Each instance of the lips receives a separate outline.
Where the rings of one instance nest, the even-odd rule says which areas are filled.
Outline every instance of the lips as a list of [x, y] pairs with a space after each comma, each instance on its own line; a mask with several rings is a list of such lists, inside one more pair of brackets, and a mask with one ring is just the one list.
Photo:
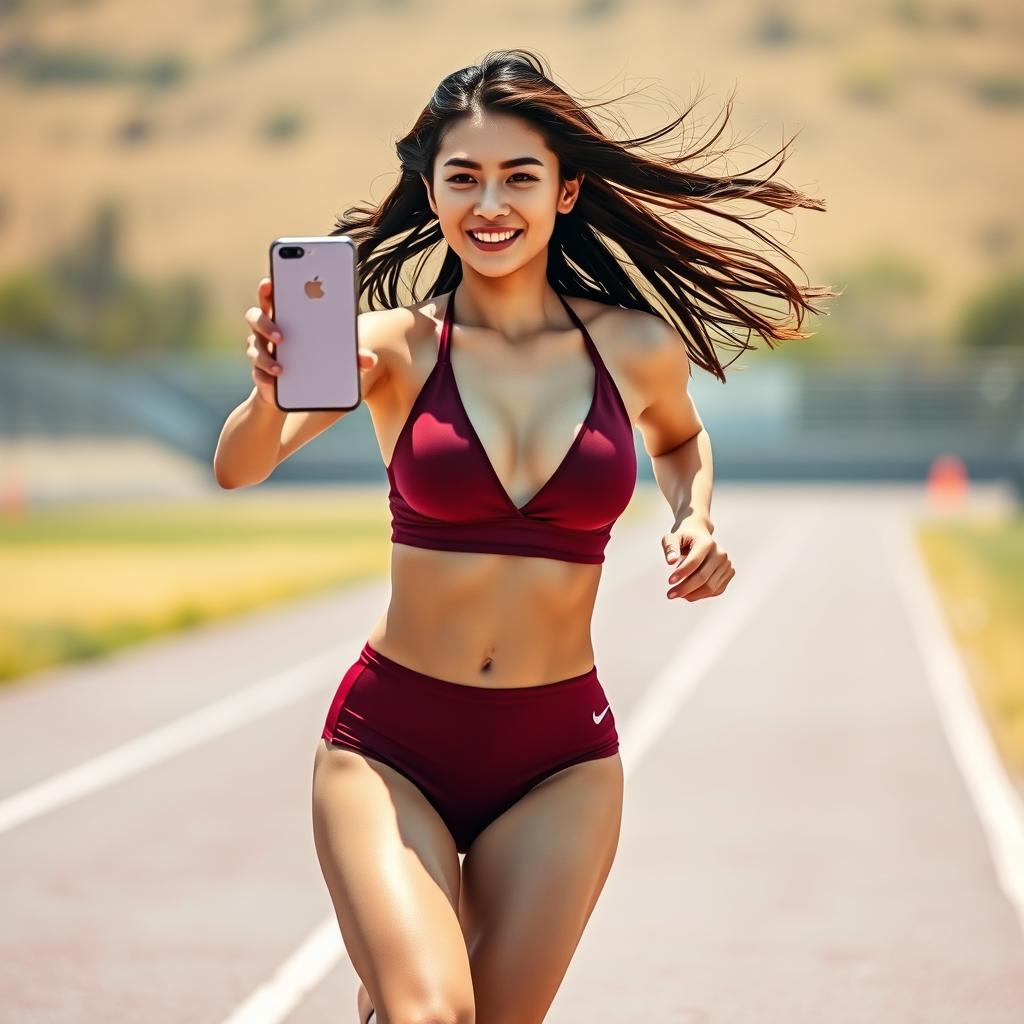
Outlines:
[[510, 238], [501, 242], [486, 242], [474, 236], [471, 230], [466, 233], [476, 247], [484, 251], [499, 251], [509, 247], [523, 234], [523, 229], [513, 229], [516, 233]]

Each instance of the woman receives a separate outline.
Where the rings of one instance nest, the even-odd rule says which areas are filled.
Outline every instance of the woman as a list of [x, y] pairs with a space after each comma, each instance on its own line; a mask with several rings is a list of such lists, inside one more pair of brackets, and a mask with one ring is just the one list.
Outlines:
[[[810, 337], [743, 304], [743, 292], [784, 298], [801, 316], [818, 289], [801, 289], [758, 256], [698, 240], [641, 206], [632, 196], [676, 209], [709, 209], [717, 199], [744, 197], [778, 208], [821, 205], [769, 180], [706, 177], [630, 151], [675, 127], [640, 140], [611, 141], [577, 102], [552, 83], [535, 55], [518, 50], [495, 52], [444, 80], [398, 149], [402, 178], [378, 208], [351, 208], [332, 231], [356, 240], [362, 290], [385, 307], [359, 315], [361, 385], [387, 468], [394, 540], [391, 601], [334, 695], [315, 755], [312, 798], [315, 847], [348, 953], [359, 976], [359, 1022], [540, 1023], [553, 999], [609, 873], [619, 838], [624, 783], [614, 716], [595, 667], [589, 625], [611, 526], [630, 500], [636, 479], [635, 425], [672, 511], [672, 526], [661, 539], [669, 570], [667, 596], [694, 601], [723, 593], [735, 571], [710, 522], [712, 470], [709, 440], [687, 391], [689, 360], [726, 379], [704, 325], [736, 324], [772, 339]], [[247, 343], [257, 390], [229, 419], [218, 447], [218, 478], [227, 486], [256, 482], [345, 413], [281, 413], [273, 403], [274, 343], [270, 281], [262, 281]], [[447, 242], [440, 274], [424, 300], [400, 306], [396, 286], [404, 261]], [[615, 242], [681, 321], [681, 330], [658, 315], [597, 232]]]

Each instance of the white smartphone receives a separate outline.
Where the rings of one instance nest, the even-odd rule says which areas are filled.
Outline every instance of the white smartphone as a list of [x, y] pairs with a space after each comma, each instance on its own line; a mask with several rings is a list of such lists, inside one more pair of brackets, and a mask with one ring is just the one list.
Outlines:
[[361, 402], [357, 328], [358, 286], [355, 243], [348, 235], [279, 237], [270, 246], [270, 274], [273, 290], [273, 320], [280, 328], [284, 339], [275, 348], [275, 359], [283, 368], [275, 380], [275, 402], [282, 411], [352, 410]]

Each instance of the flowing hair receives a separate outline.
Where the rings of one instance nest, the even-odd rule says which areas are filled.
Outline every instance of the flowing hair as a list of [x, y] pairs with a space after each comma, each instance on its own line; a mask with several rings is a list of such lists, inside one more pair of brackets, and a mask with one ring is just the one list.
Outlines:
[[[433, 182], [433, 167], [445, 130], [456, 119], [485, 110], [519, 116], [540, 133], [558, 158], [561, 182], [586, 173], [576, 203], [568, 214], [558, 214], [548, 248], [547, 281], [560, 293], [658, 314], [627, 267], [631, 267], [664, 302], [663, 314], [681, 335], [691, 360], [723, 382], [726, 378], [709, 327], [717, 332], [722, 346], [747, 351], [752, 332], [768, 342], [814, 337], [799, 330], [806, 311], [827, 316], [830, 311], [812, 306], [809, 300], [838, 294], [826, 286], [800, 286], [756, 252], [696, 237], [648, 207], [703, 213], [741, 225], [799, 266], [780, 245], [746, 221], [748, 217], [719, 208], [728, 199], [750, 200], [773, 209], [809, 208], [824, 211], [826, 205], [772, 179], [742, 176], [711, 177], [688, 168], [708, 145], [669, 159], [637, 151], [669, 133], [685, 120], [694, 104], [666, 126], [646, 136], [616, 140], [609, 137], [579, 103], [551, 80], [541, 59], [526, 49], [490, 51], [480, 63], [454, 72], [442, 80], [410, 131], [395, 144], [401, 167], [400, 180], [378, 206], [355, 205], [336, 218], [331, 235], [349, 235], [355, 243], [360, 278], [359, 291], [367, 294], [370, 309], [400, 306], [398, 289], [405, 261], [418, 256], [411, 284], [413, 299], [423, 267], [439, 243], [446, 244], [441, 268], [424, 299], [452, 290], [462, 279], [461, 258], [447, 245], [420, 174]], [[789, 312], [775, 321], [756, 302], [756, 295], [783, 299]], [[713, 143], [724, 129], [733, 101], [729, 98], [724, 122], [707, 145]]]

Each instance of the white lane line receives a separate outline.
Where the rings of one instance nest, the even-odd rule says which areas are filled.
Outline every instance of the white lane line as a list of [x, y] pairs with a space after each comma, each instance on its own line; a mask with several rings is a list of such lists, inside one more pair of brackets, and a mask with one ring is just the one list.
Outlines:
[[913, 535], [913, 523], [909, 516], [882, 529], [896, 580], [919, 648], [929, 686], [956, 763], [980, 820], [999, 884], [1017, 916], [1019, 926], [1024, 932], [1024, 807], [1007, 776], [995, 743], [978, 705], [972, 685]]
[[329, 916], [317, 927], [285, 962], [280, 966], [266, 983], [262, 985], [224, 1020], [223, 1024], [250, 1024], [261, 1021], [283, 1021], [294, 1011], [305, 995], [315, 989], [340, 959], [346, 956], [336, 917]]
[[[266, 679], [112, 749], [0, 801], [0, 835], [38, 817], [233, 730], [292, 703], [324, 687], [353, 657], [366, 639], [360, 634]], [[643, 558], [648, 549], [657, 550], [657, 537], [652, 548], [645, 520], [632, 524], [608, 577], [606, 589], [615, 589], [646, 570]]]
[[0, 834], [192, 748], [237, 729], [254, 720], [295, 702], [309, 693], [323, 689], [327, 680], [337, 674], [343, 662], [363, 640], [353, 640], [333, 647], [270, 677], [132, 740], [0, 801]]
[[698, 630], [680, 646], [643, 694], [642, 698], [620, 732], [620, 756], [623, 763], [624, 777], [628, 780], [650, 749], [669, 728], [682, 703], [696, 688], [714, 662], [736, 635], [745, 622], [777, 586], [779, 578], [794, 560], [809, 549], [808, 541], [820, 514], [808, 512], [788, 518], [787, 525], [765, 542], [756, 561], [748, 568], [743, 568], [743, 585], [726, 591], [715, 603]]
[[[730, 600], [714, 607], [697, 635], [688, 641], [656, 678], [619, 734], [625, 776], [639, 763], [661, 734], [667, 731], [679, 707], [746, 620], [769, 593], [790, 563], [806, 550], [808, 537], [819, 515], [810, 513], [789, 519], [789, 524], [764, 546], [766, 552], [744, 574], [745, 585], [730, 595]], [[348, 959], [336, 918], [332, 914], [319, 924], [277, 972], [225, 1020], [222, 1024], [279, 1024], [320, 981], [342, 960]], [[627, 561], [618, 580], [623, 581], [633, 574]]]

